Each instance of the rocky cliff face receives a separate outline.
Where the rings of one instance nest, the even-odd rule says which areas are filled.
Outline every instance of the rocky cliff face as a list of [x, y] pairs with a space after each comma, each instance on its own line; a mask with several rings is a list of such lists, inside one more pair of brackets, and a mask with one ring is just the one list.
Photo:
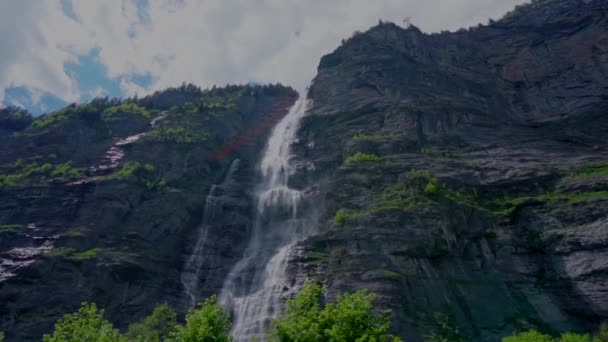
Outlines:
[[183, 313], [188, 307], [180, 277], [184, 263], [194, 247], [204, 214], [205, 200], [213, 184], [221, 182], [233, 160], [241, 159], [229, 185], [218, 194], [217, 202], [224, 215], [213, 221], [205, 250], [210, 256], [200, 271], [199, 290], [202, 298], [218, 292], [227, 273], [239, 257], [249, 229], [250, 196], [258, 155], [273, 124], [287, 112], [297, 96], [294, 90], [280, 86], [262, 87], [231, 87], [205, 91], [189, 86], [162, 92], [141, 100], [128, 102], [95, 101], [89, 105], [74, 106], [38, 119], [27, 129], [3, 134], [0, 158], [0, 330], [5, 331], [9, 341], [39, 340], [64, 313], [74, 311], [84, 301], [96, 301], [119, 327], [125, 327], [136, 318], [148, 315], [157, 303], [168, 302]]
[[366, 287], [380, 294], [380, 301], [395, 312], [396, 329], [408, 341], [419, 341], [432, 332], [456, 340], [495, 341], [517, 329], [533, 327], [549, 331], [592, 329], [608, 316], [608, 110], [608, 4], [604, 1], [554, 1], [536, 1], [489, 25], [453, 33], [426, 35], [414, 27], [404, 29], [392, 24], [382, 24], [352, 38], [322, 60], [309, 94], [315, 105], [303, 121], [295, 151], [302, 166], [299, 178], [304, 185], [317, 184], [325, 201], [319, 225], [322, 233], [301, 243], [301, 253], [293, 258], [293, 264], [320, 278], [327, 287], [329, 298], [345, 290]]
[[[430, 333], [455, 341], [495, 341], [517, 329], [534, 327], [544, 331], [589, 330], [608, 317], [608, 5], [604, 0], [539, 0], [489, 25], [457, 32], [428, 35], [417, 30], [384, 23], [355, 36], [321, 60], [318, 72], [308, 94], [314, 105], [303, 118], [292, 151], [297, 170], [288, 187], [302, 191], [317, 207], [305, 209], [318, 216], [318, 233], [300, 243], [290, 263], [291, 284], [299, 284], [307, 274], [323, 282], [331, 299], [340, 292], [365, 287], [379, 294], [379, 303], [394, 310], [396, 332], [407, 341], [421, 341]], [[156, 304], [167, 300], [183, 313], [190, 303], [182, 279], [198, 278], [196, 290], [200, 299], [219, 292], [229, 270], [241, 258], [250, 235], [253, 207], [252, 186], [259, 178], [255, 170], [268, 131], [295, 100], [295, 91], [281, 87], [230, 87], [202, 92], [194, 87], [182, 87], [130, 102], [97, 101], [89, 105], [73, 106], [38, 119], [3, 113], [0, 122], [0, 324], [9, 341], [37, 340], [65, 312], [73, 311], [83, 301], [95, 301], [120, 328], [149, 313]], [[187, 267], [192, 251], [201, 249], [204, 262], [197, 274]], [[213, 193], [213, 221], [207, 218], [206, 201], [214, 184], [220, 184]], [[202, 222], [207, 235], [202, 246], [197, 245]]]

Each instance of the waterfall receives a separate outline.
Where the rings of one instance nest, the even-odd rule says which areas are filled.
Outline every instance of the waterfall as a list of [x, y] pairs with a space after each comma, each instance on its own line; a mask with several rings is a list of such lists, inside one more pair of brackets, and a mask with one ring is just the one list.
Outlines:
[[281, 310], [283, 300], [289, 287], [287, 276], [287, 266], [289, 257], [296, 243], [313, 233], [314, 225], [305, 213], [303, 192], [289, 187], [288, 180], [295, 170], [290, 162], [290, 147], [295, 140], [300, 121], [309, 106], [309, 101], [300, 97], [286, 115], [274, 128], [266, 145], [260, 165], [261, 180], [256, 191], [257, 208], [250, 241], [242, 259], [235, 265], [225, 280], [219, 299], [232, 311], [234, 319], [232, 334], [236, 341], [249, 341], [253, 339], [264, 339], [264, 332], [270, 320]]
[[234, 173], [238, 170], [240, 159], [235, 159], [231, 164], [221, 183], [212, 185], [211, 189], [205, 199], [202, 219], [198, 229], [197, 241], [192, 252], [188, 258], [182, 270], [180, 279], [187, 297], [189, 307], [194, 307], [199, 299], [200, 277], [200, 272], [205, 260], [205, 252], [207, 237], [210, 225], [221, 213], [222, 208], [220, 196], [222, 195], [222, 191], [232, 180]]

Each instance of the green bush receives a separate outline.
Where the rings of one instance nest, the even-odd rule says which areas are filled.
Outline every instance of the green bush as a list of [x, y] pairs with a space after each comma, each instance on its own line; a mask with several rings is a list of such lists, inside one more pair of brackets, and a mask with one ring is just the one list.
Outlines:
[[354, 163], [365, 162], [376, 162], [381, 161], [384, 159], [374, 154], [370, 154], [358, 152], [353, 155], [347, 158], [345, 162], [348, 164]]
[[568, 333], [564, 333], [566, 334], [562, 334], [559, 340], [559, 342], [591, 342], [591, 336], [588, 334], [580, 335], [582, 334]]
[[591, 342], [591, 336], [588, 334], [579, 334], [568, 332], [563, 334], [558, 338], [553, 338], [552, 336], [544, 334], [534, 330], [529, 331], [520, 333], [512, 336], [504, 337], [501, 342]]
[[358, 133], [352, 136], [352, 140], [359, 142], [372, 142], [376, 143], [383, 142], [387, 142], [406, 138], [406, 134], [395, 134], [397, 133], [389, 134], [383, 134], [371, 135], [362, 133]]
[[74, 104], [58, 111], [43, 115], [34, 120], [32, 126], [38, 128], [44, 127], [63, 121], [74, 118], [78, 118], [88, 122], [92, 122], [97, 121], [100, 117], [100, 110], [91, 104], [82, 104], [78, 105]]
[[453, 319], [451, 315], [439, 312], [435, 312], [432, 317], [432, 321], [434, 328], [432, 332], [425, 336], [425, 342], [466, 342], [470, 340], [470, 339], [465, 338], [457, 325], [453, 321]]
[[24, 225], [12, 224], [8, 225], [0, 225], [0, 233], [16, 233], [20, 231], [24, 228]]
[[157, 306], [151, 315], [145, 318], [142, 322], [129, 325], [128, 330], [125, 336], [128, 341], [133, 342], [159, 342], [164, 341], [172, 334], [176, 333], [177, 329], [177, 321], [176, 314], [171, 307], [165, 303]]
[[103, 249], [99, 248], [92, 248], [81, 252], [77, 252], [72, 254], [71, 258], [77, 260], [83, 260], [90, 259], [96, 257], [99, 253], [103, 251]]
[[354, 163], [367, 162], [378, 162], [383, 160], [383, 158], [378, 156], [374, 154], [369, 154], [358, 152], [353, 155], [348, 157], [345, 161], [345, 163], [350, 164]]
[[166, 143], [171, 143], [186, 144], [206, 142], [210, 136], [205, 132], [195, 132], [188, 128], [182, 127], [159, 127], [150, 132], [149, 137], [151, 140], [158, 141]]
[[119, 170], [111, 175], [110, 178], [117, 179], [127, 179], [138, 174], [142, 168], [140, 163], [136, 162], [128, 161], [129, 162], [125, 162]]
[[227, 342], [233, 340], [229, 335], [231, 327], [231, 321], [230, 314], [224, 311], [223, 307], [218, 303], [216, 297], [213, 296], [200, 304], [200, 308], [194, 308], [189, 311], [186, 316], [186, 326], [176, 326], [176, 330], [168, 339], [168, 341], [177, 342]]
[[269, 340], [278, 342], [289, 341], [358, 341], [362, 342], [369, 341], [401, 341], [399, 338], [388, 333], [392, 316], [390, 310], [381, 311], [374, 309], [373, 302], [376, 296], [363, 289], [352, 294], [345, 293], [338, 297], [336, 302], [321, 306], [322, 288], [318, 285], [308, 283], [295, 298], [288, 300], [284, 315], [272, 321], [272, 329], [268, 334]]
[[96, 304], [83, 303], [78, 311], [71, 314], [67, 314], [55, 324], [53, 335], [44, 334], [43, 339], [44, 342], [79, 342], [83, 341], [100, 342], [117, 342], [122, 340], [118, 330], [113, 327], [112, 324], [103, 318], [104, 310], [98, 310]]
[[82, 171], [77, 169], [72, 168], [72, 162], [70, 161], [66, 161], [68, 162], [62, 164], [56, 165], [54, 169], [51, 173], [52, 178], [69, 178], [82, 177], [83, 175]]
[[593, 341], [596, 342], [608, 342], [608, 322], [605, 322], [600, 325], [598, 331], [594, 337]]
[[54, 165], [49, 163], [45, 163], [40, 165], [36, 162], [26, 164], [22, 159], [18, 159], [13, 166], [14, 168], [13, 173], [9, 174], [0, 175], [0, 188], [3, 186], [16, 186], [26, 184], [30, 184], [39, 182], [44, 183], [51, 181], [65, 181], [83, 176], [83, 170], [73, 168], [71, 161], [61, 164]]
[[110, 119], [113, 116], [118, 113], [126, 113], [144, 116], [144, 117], [148, 118], [152, 118], [152, 114], [147, 110], [143, 107], [131, 102], [126, 102], [110, 107], [104, 110], [102, 116], [104, 120]]
[[350, 220], [356, 219], [361, 217], [365, 214], [363, 212], [340, 209], [335, 215], [333, 221], [335, 225], [341, 225], [345, 223]]
[[551, 336], [543, 334], [533, 330], [521, 333], [511, 336], [502, 338], [502, 342], [555, 342]]
[[108, 252], [111, 250], [107, 250], [100, 248], [92, 248], [87, 250], [79, 251], [73, 248], [69, 247], [60, 247], [52, 250], [47, 254], [51, 257], [58, 257], [67, 259], [72, 260], [79, 261], [91, 259], [97, 257], [100, 253], [104, 252]]

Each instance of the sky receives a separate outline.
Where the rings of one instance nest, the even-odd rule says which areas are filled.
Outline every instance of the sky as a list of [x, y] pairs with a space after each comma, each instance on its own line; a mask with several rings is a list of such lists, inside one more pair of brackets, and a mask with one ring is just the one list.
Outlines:
[[240, 83], [283, 83], [303, 91], [315, 75], [320, 58], [335, 49], [343, 38], [348, 38], [355, 30], [364, 31], [382, 20], [404, 25], [405, 18], [425, 32], [454, 30], [498, 18], [524, 0], [46, 0], [0, 0], [0, 104], [24, 107], [37, 114], [57, 109], [69, 103], [86, 101], [99, 96], [142, 96], [157, 90], [187, 82], [206, 87]]

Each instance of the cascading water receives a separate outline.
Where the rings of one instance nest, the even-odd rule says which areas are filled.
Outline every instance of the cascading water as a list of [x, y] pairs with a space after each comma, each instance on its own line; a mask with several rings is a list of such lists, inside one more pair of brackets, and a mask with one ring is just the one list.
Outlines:
[[242, 259], [236, 264], [226, 279], [219, 299], [232, 310], [234, 317], [232, 334], [236, 341], [249, 341], [255, 338], [264, 340], [264, 331], [270, 319], [281, 310], [283, 299], [289, 286], [287, 276], [287, 262], [296, 243], [314, 232], [315, 226], [308, 215], [302, 211], [304, 197], [302, 192], [288, 186], [289, 177], [295, 171], [290, 163], [290, 146], [294, 142], [300, 121], [309, 106], [309, 101], [300, 97], [288, 113], [274, 128], [268, 141], [260, 164], [261, 181], [256, 193], [257, 201], [257, 209], [251, 239]]
[[225, 189], [232, 181], [234, 174], [238, 169], [241, 160], [237, 159], [232, 162], [221, 183], [212, 185], [211, 189], [205, 199], [205, 203], [202, 220], [199, 227], [197, 241], [191, 254], [188, 258], [183, 268], [180, 279], [187, 297], [189, 307], [192, 307], [196, 305], [199, 299], [200, 277], [201, 268], [205, 261], [205, 255], [204, 251], [206, 247], [207, 237], [210, 225], [221, 213], [222, 208], [220, 196]]

